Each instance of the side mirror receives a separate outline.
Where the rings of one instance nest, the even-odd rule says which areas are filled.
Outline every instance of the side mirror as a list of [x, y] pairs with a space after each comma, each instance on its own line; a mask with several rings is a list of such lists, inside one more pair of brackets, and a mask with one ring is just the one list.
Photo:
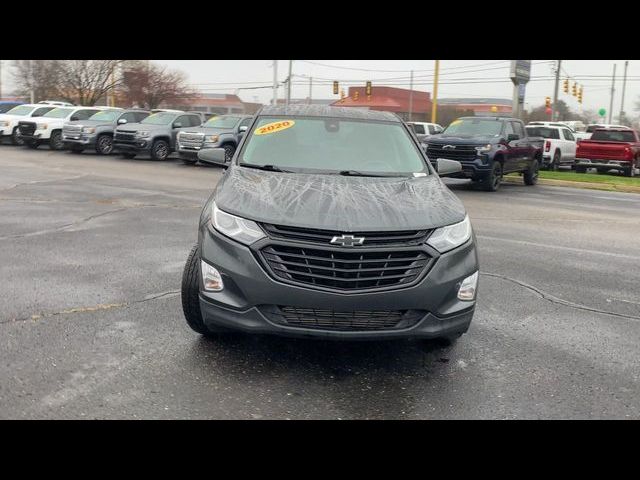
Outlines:
[[177, 122], [173, 123], [173, 128], [182, 128], [182, 123], [180, 122]]
[[240, 126], [238, 130], [239, 133], [243, 133], [247, 131], [248, 127], [249, 126]]
[[520, 138], [518, 134], [508, 134], [507, 138], [507, 142], [511, 142], [517, 140], [521, 139]]
[[70, 121], [77, 121], [80, 119], [76, 116], [71, 116]]
[[198, 159], [203, 162], [210, 163], [222, 166], [226, 168], [228, 166], [226, 162], [226, 153], [224, 148], [209, 148], [198, 151]]
[[439, 176], [445, 176], [457, 173], [462, 172], [462, 164], [458, 161], [446, 159], [437, 159], [436, 169]]
[[121, 124], [125, 124], [127, 123], [127, 119], [123, 118], [119, 118], [117, 122], [120, 126]]

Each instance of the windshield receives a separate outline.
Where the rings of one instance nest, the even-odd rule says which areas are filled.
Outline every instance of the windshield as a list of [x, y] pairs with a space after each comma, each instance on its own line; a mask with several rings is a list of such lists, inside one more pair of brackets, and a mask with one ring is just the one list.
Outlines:
[[172, 122], [176, 115], [175, 113], [160, 112], [150, 115], [139, 123], [145, 124], [160, 125], [167, 125]]
[[219, 116], [213, 117], [207, 121], [204, 125], [204, 127], [208, 127], [224, 129], [233, 128], [237, 124], [241, 117], [233, 116], [228, 116]]
[[352, 119], [296, 117], [285, 118], [261, 117], [249, 136], [239, 160], [240, 164], [271, 165], [290, 171], [317, 173], [337, 173], [349, 170], [353, 173], [368, 173], [374, 175], [404, 176], [414, 173], [429, 173], [428, 167], [402, 124], [353, 120]]
[[14, 105], [16, 104], [7, 103], [9, 104], [0, 104], [0, 113], [7, 113], [16, 106]]
[[71, 114], [73, 110], [68, 108], [56, 108], [52, 110], [43, 115], [43, 117], [54, 118], [64, 118]]
[[13, 115], [17, 115], [22, 116], [30, 114], [36, 107], [32, 106], [17, 106], [6, 112], [8, 114]]
[[628, 131], [602, 130], [598, 130], [593, 133], [590, 140], [598, 140], [616, 142], [635, 142], [634, 132], [630, 130]]
[[542, 137], [546, 139], [559, 139], [559, 130], [554, 128], [544, 127], [526, 127], [527, 134], [532, 137]]
[[114, 111], [104, 110], [106, 111], [101, 111], [95, 114], [89, 118], [89, 120], [104, 121], [110, 122], [114, 122], [120, 114], [120, 111]]
[[459, 119], [454, 121], [447, 127], [443, 133], [446, 135], [459, 135], [482, 136], [500, 136], [502, 129], [502, 122], [491, 119], [480, 119], [470, 118], [468, 119]]

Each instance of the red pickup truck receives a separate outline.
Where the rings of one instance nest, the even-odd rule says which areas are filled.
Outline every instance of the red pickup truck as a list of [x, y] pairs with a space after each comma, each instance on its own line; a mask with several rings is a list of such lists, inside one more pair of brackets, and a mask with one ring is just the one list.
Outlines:
[[632, 177], [640, 173], [640, 138], [637, 131], [625, 128], [601, 128], [595, 130], [589, 140], [582, 140], [577, 144], [576, 155], [576, 172], [583, 173], [589, 168], [596, 168], [599, 173], [605, 173], [613, 169], [623, 172], [625, 176]]

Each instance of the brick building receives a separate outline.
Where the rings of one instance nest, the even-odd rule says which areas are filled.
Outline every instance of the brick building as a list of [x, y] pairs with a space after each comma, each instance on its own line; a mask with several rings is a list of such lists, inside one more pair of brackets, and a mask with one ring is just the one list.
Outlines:
[[[411, 90], [392, 87], [380, 87], [372, 86], [371, 97], [367, 98], [364, 85], [361, 87], [349, 87], [347, 96], [342, 100], [335, 101], [330, 105], [344, 107], [353, 107], [393, 112], [397, 114], [405, 120], [422, 121], [429, 121], [431, 114], [432, 104], [430, 92], [425, 92], [413, 90], [413, 95]], [[409, 119], [409, 104], [412, 103], [412, 112], [411, 119]]]

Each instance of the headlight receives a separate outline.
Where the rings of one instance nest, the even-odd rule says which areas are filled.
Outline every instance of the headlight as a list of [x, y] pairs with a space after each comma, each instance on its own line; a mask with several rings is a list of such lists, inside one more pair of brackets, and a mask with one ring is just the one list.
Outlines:
[[91, 127], [83, 127], [82, 130], [83, 133], [91, 133], [89, 134], [95, 133], [95, 128]]
[[217, 135], [213, 135], [209, 137], [208, 137], [206, 141], [209, 142], [213, 143], [217, 143], [219, 140], [219, 136]]
[[265, 234], [255, 222], [221, 211], [214, 202], [212, 205], [212, 215], [211, 219], [213, 227], [221, 233], [229, 237], [246, 245], [250, 245], [260, 239], [265, 237]]
[[46, 130], [48, 127], [48, 125], [46, 124], [41, 124], [37, 126], [37, 129]]
[[467, 215], [463, 221], [461, 222], [436, 229], [426, 242], [441, 253], [443, 253], [453, 249], [465, 243], [471, 236], [472, 231], [471, 224]]
[[149, 135], [149, 131], [139, 131], [135, 134], [139, 137], [148, 137]]
[[0, 121], [0, 126], [5, 127], [9, 126], [9, 122], [7, 121]]
[[492, 147], [492, 145], [491, 144], [487, 144], [482, 146], [476, 147], [477, 152], [481, 153], [490, 151]]

